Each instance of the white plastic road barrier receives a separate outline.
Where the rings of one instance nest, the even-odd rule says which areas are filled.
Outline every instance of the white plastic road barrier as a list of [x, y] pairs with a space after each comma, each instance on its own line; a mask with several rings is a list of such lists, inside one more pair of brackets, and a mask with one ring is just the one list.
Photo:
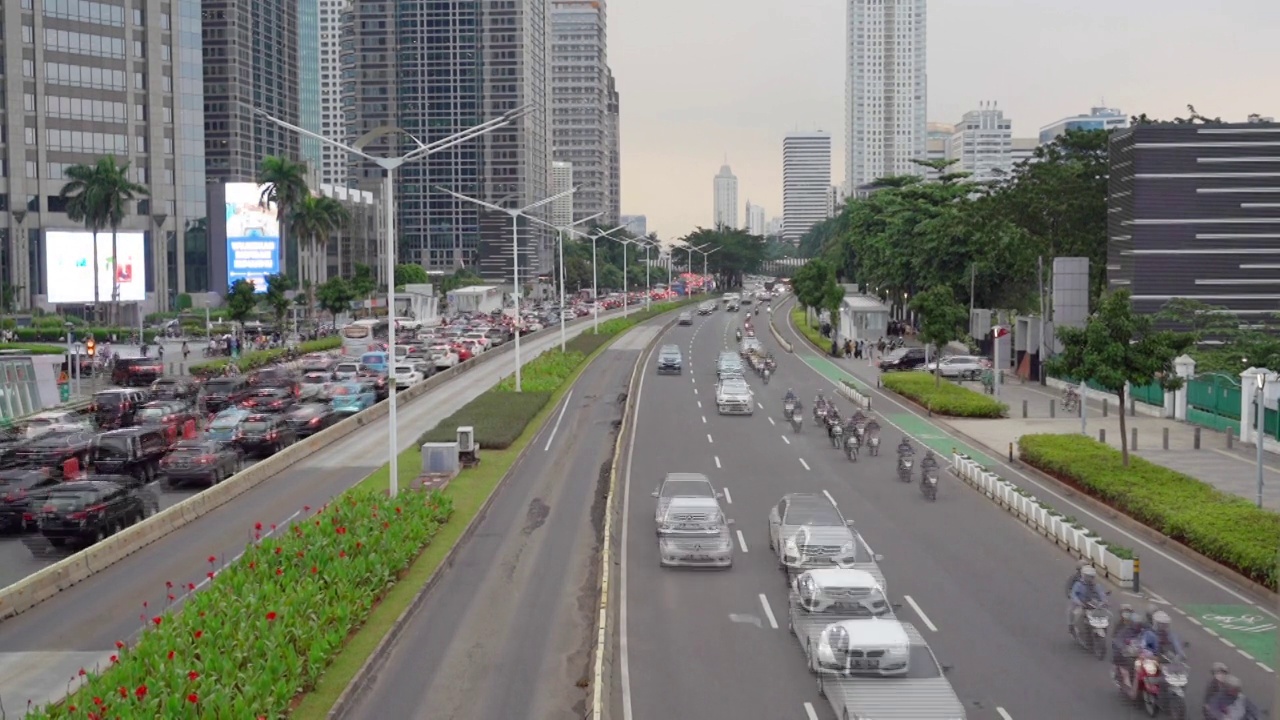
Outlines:
[[843, 382], [836, 386], [835, 390], [837, 394], [853, 402], [858, 409], [865, 411], [871, 411], [871, 398]]

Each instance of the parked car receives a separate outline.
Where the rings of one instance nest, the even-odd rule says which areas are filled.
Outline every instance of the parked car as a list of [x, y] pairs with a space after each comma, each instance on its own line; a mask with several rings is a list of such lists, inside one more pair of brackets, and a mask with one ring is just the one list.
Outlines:
[[196, 482], [214, 485], [242, 470], [244, 466], [244, 457], [241, 451], [233, 445], [214, 441], [197, 439], [183, 441], [174, 446], [160, 461], [160, 469], [163, 473], [165, 486], [171, 487]]
[[84, 480], [63, 483], [50, 489], [38, 514], [37, 519], [42, 536], [53, 546], [62, 546], [68, 544], [91, 545], [143, 519], [147, 513], [147, 507], [140, 493], [124, 484], [103, 480]]
[[926, 371], [932, 373], [936, 370], [942, 377], [965, 380], [975, 380], [979, 378], [984, 370], [990, 366], [990, 362], [985, 358], [977, 356], [954, 355], [943, 358], [939, 361], [929, 363], [922, 368]]
[[307, 437], [328, 428], [341, 418], [328, 403], [306, 403], [295, 406], [284, 415], [286, 422], [292, 427], [299, 438]]
[[926, 353], [924, 349], [912, 347], [910, 348], [899, 348], [884, 356], [879, 363], [880, 370], [885, 372], [894, 371], [907, 371], [914, 370], [924, 367], [926, 360]]

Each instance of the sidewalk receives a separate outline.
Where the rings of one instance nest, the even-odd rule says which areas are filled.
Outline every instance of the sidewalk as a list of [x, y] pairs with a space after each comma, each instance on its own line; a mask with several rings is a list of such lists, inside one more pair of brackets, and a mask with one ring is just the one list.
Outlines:
[[[1149, 461], [1194, 477], [1227, 493], [1235, 494], [1253, 503], [1257, 496], [1257, 470], [1256, 447], [1235, 441], [1232, 448], [1227, 448], [1227, 434], [1175, 420], [1139, 415], [1125, 417], [1131, 452]], [[1023, 435], [1044, 433], [1073, 434], [1081, 432], [1081, 420], [1077, 412], [1069, 415], [1062, 410], [1061, 392], [1032, 382], [1025, 383], [1008, 373], [1000, 389], [1000, 400], [1009, 406], [1009, 418], [996, 420], [978, 419], [945, 419], [940, 422], [973, 439], [1001, 457], [1006, 457], [1011, 442], [1016, 456], [1018, 438]], [[1117, 407], [1110, 405], [1104, 418], [1102, 401], [1087, 402], [1085, 426], [1090, 437], [1099, 440], [1099, 430], [1104, 431], [1107, 445], [1120, 449], [1120, 428]], [[1263, 506], [1280, 513], [1280, 458], [1267, 451], [1264, 455]], [[870, 366], [867, 360], [828, 359], [874, 387], [878, 384], [879, 370]], [[966, 387], [982, 393], [981, 383], [963, 383]], [[1195, 433], [1198, 428], [1200, 432], [1199, 450], [1195, 446]], [[1023, 400], [1027, 404], [1027, 416], [1022, 417]], [[1135, 429], [1137, 434], [1136, 451], [1132, 442]]]

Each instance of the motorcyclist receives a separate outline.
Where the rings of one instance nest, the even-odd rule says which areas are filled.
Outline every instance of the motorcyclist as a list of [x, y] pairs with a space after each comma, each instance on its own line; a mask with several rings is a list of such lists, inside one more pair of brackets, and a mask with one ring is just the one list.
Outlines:
[[1258, 708], [1250, 701], [1244, 695], [1241, 691], [1241, 681], [1236, 676], [1228, 675], [1221, 680], [1222, 690], [1206, 704], [1204, 714], [1207, 720], [1255, 720], [1259, 715]]
[[897, 450], [900, 457], [910, 455], [914, 455], [914, 449], [908, 437], [903, 436], [898, 446]]
[[1076, 582], [1080, 580], [1083, 568], [1092, 566], [1090, 562], [1086, 560], [1079, 563], [1068, 580], [1065, 587], [1065, 594], [1069, 599]]
[[798, 398], [792, 389], [788, 388], [784, 397], [784, 402], [791, 402], [793, 403], [798, 402]]
[[738, 331], [735, 331], [736, 340], [740, 342], [742, 339], [742, 334], [741, 330], [736, 330]]
[[1119, 609], [1119, 617], [1112, 638], [1113, 663], [1117, 678], [1126, 688], [1129, 683], [1129, 677], [1128, 668], [1133, 665], [1132, 660], [1125, 652], [1128, 647], [1140, 639], [1145, 628], [1142, 622], [1141, 616], [1134, 613], [1132, 606], [1128, 604], [1122, 604]]
[[1142, 638], [1142, 643], [1145, 649], [1150, 650], [1153, 654], [1164, 655], [1172, 659], [1180, 659], [1184, 657], [1182, 644], [1171, 628], [1171, 619], [1165, 611], [1157, 611], [1152, 616], [1152, 622], [1145, 632]]
[[[1212, 667], [1210, 682], [1207, 684], [1204, 695], [1204, 706], [1208, 708], [1213, 700], [1217, 695], [1225, 690], [1223, 680], [1230, 675], [1229, 668], [1225, 663], [1215, 662]], [[1206, 715], [1208, 711], [1206, 708]]]
[[938, 466], [938, 462], [936, 457], [932, 450], [928, 450], [924, 458], [922, 459], [921, 464], [922, 469], [937, 468]]
[[1107, 601], [1106, 591], [1097, 581], [1097, 570], [1090, 566], [1081, 569], [1081, 577], [1074, 585], [1071, 592], [1071, 603], [1069, 613], [1069, 633], [1074, 635], [1075, 621], [1083, 611], [1086, 604], [1093, 603], [1099, 607], [1105, 605]]

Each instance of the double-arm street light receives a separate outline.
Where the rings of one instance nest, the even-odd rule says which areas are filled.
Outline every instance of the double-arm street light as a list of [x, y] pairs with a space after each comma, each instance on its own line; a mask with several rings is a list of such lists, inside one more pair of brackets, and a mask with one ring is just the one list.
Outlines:
[[556, 230], [558, 243], [560, 297], [559, 301], [560, 311], [561, 347], [563, 353], [566, 349], [565, 290], [565, 267], [563, 250], [564, 246], [564, 234], [575, 233], [574, 227], [599, 218], [604, 213], [596, 213], [563, 226], [558, 226], [531, 216], [526, 218], [536, 223]]
[[590, 237], [592, 244], [592, 288], [593, 310], [593, 333], [598, 334], [598, 327], [599, 305], [597, 284], [598, 278], [597, 251], [597, 243], [600, 238], [612, 238], [613, 233], [624, 229], [628, 226], [624, 224], [605, 231], [597, 231], [592, 233]]
[[625, 238], [616, 238], [611, 238], [621, 244], [623, 249], [622, 274], [623, 274], [623, 287], [624, 317], [629, 317], [629, 312], [628, 269], [627, 254], [627, 247], [630, 245], [641, 245], [640, 240]]
[[[378, 127], [362, 136], [350, 146], [276, 118], [257, 108], [252, 109], [255, 115], [286, 129], [372, 161], [384, 170], [382, 189], [386, 259], [388, 342], [387, 351], [389, 364], [387, 383], [390, 389], [388, 401], [389, 438], [389, 494], [394, 497], [398, 494], [397, 398], [395, 384], [395, 283], [396, 243], [393, 187], [395, 171], [403, 165], [476, 138], [510, 124], [529, 112], [531, 106], [523, 106], [487, 122], [431, 143], [425, 143], [403, 130], [390, 126]], [[363, 150], [373, 141], [393, 134], [401, 134], [409, 138], [417, 147], [406, 154], [396, 157], [382, 157], [369, 154]]]
[[515, 333], [514, 347], [515, 365], [515, 392], [522, 392], [521, 328], [520, 301], [521, 287], [520, 283], [518, 254], [519, 250], [518, 241], [519, 217], [533, 218], [528, 213], [537, 208], [571, 195], [577, 191], [576, 187], [543, 199], [521, 208], [515, 209], [506, 208], [458, 193], [437, 186], [437, 190], [488, 209], [507, 214], [512, 218], [513, 286]]

